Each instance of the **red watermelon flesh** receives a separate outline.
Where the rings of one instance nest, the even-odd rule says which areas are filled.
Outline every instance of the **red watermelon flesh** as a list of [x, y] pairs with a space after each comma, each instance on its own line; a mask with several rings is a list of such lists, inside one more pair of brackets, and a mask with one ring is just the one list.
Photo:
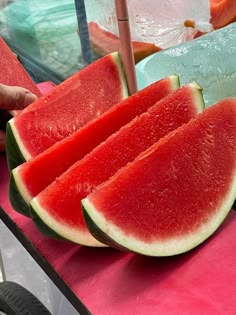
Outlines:
[[41, 96], [41, 94], [38, 88], [22, 65], [17, 58], [10, 49], [3, 39], [0, 36], [0, 83], [11, 86], [20, 86], [27, 89], [39, 97]]
[[107, 139], [81, 160], [76, 163], [66, 172], [58, 178], [35, 198], [31, 201], [31, 207], [44, 222], [47, 225], [58, 234], [71, 241], [85, 245], [94, 245], [94, 240], [88, 232], [84, 222], [80, 205], [81, 200], [85, 197], [99, 185], [117, 172], [122, 167], [134, 159], [137, 155], [171, 131], [190, 120], [203, 110], [204, 105], [200, 88], [196, 83], [192, 83], [175, 91], [171, 94], [155, 104], [149, 110], [133, 120]]
[[34, 106], [41, 107], [33, 111], [28, 111], [17, 116], [10, 120], [9, 126], [24, 158], [28, 160], [42, 152], [57, 142], [69, 136], [84, 125], [89, 121], [97, 117], [102, 113], [128, 96], [126, 83], [121, 63], [117, 52], [102, 58], [96, 61], [57, 86], [45, 96], [34, 102]]
[[236, 98], [224, 100], [213, 106], [208, 108], [187, 124], [179, 128], [139, 155], [134, 162], [121, 169], [118, 173], [83, 200], [84, 214], [88, 227], [98, 240], [114, 247], [152, 256], [166, 256], [178, 254], [188, 251], [203, 242], [218, 228], [229, 212], [236, 197]]
[[[179, 80], [177, 76], [173, 75], [156, 82], [119, 103], [79, 130], [69, 137], [59, 142], [34, 158], [20, 165], [12, 171], [13, 176], [20, 192], [23, 198], [27, 203], [41, 191], [45, 188], [74, 163], [83, 157], [114, 132], [134, 118], [144, 112], [156, 102], [170, 93], [179, 87]], [[19, 203], [13, 201], [15, 210]]]
[[[25, 88], [30, 91], [38, 97], [42, 94], [23, 66], [19, 61], [16, 56], [11, 50], [2, 38], [0, 36], [0, 83], [11, 86], [19, 86]], [[8, 121], [11, 116], [21, 112], [20, 110], [9, 111], [10, 115], [6, 115]], [[6, 121], [4, 121], [4, 130], [5, 128]], [[2, 118], [2, 113], [1, 116]]]

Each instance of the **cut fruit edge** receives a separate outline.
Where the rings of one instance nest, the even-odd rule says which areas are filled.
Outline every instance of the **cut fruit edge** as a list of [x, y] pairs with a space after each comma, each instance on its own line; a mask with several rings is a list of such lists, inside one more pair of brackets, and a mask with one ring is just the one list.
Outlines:
[[25, 159], [21, 151], [15, 138], [14, 134], [12, 130], [12, 126], [10, 124], [10, 123], [12, 120], [8, 121], [6, 128], [6, 152], [8, 168], [10, 170], [14, 169], [16, 167], [21, 164], [25, 162]]
[[18, 131], [16, 127], [15, 128], [14, 119], [13, 117], [8, 123], [7, 130], [7, 141], [9, 141], [9, 137], [13, 137], [15, 144], [17, 152], [21, 153], [22, 156], [24, 161], [30, 160], [32, 156], [31, 155], [26, 148], [23, 143], [20, 136]]
[[218, 209], [218, 212], [213, 221], [210, 219], [207, 223], [202, 225], [197, 229], [194, 232], [191, 236], [185, 235], [181, 237], [175, 237], [177, 238], [159, 242], [146, 243], [132, 236], [129, 236], [122, 230], [112, 223], [108, 223], [102, 214], [93, 206], [88, 197], [82, 200], [82, 205], [85, 221], [89, 230], [98, 241], [120, 250], [126, 250], [148, 256], [172, 256], [186, 252], [194, 248], [199, 245], [213, 234], [218, 228], [224, 220], [231, 209], [235, 199], [236, 191], [236, 172], [235, 172], [226, 200], [226, 202], [224, 199]]
[[18, 212], [25, 216], [30, 217], [30, 210], [29, 206], [22, 197], [21, 193], [17, 186], [14, 178], [12, 174], [11, 173], [10, 177], [8, 193], [9, 196], [9, 200], [13, 209]]
[[36, 226], [39, 231], [46, 236], [53, 239], [58, 240], [62, 240], [68, 242], [68, 240], [64, 238], [55, 232], [46, 225], [45, 224], [39, 217], [32, 207], [29, 206], [31, 219], [32, 219]]
[[[38, 202], [36, 198], [33, 198], [30, 203], [31, 208], [31, 212], [34, 211], [35, 213], [35, 208], [40, 210], [36, 212], [36, 213], [42, 221], [47, 222], [49, 226], [53, 227], [53, 231], [54, 231], [60, 236], [74, 243], [93, 247], [106, 247], [107, 245], [98, 241], [98, 240], [94, 238], [90, 232], [86, 229], [85, 228], [83, 233], [79, 229], [75, 228], [69, 227], [61, 222], [60, 223], [51, 216], [48, 216], [48, 215]], [[86, 243], [85, 240], [85, 233], [86, 235]], [[63, 228], [63, 233], [62, 230], [62, 226]]]
[[201, 113], [205, 108], [205, 104], [202, 92], [202, 87], [195, 81], [193, 81], [188, 84], [193, 90], [194, 96], [194, 102], [196, 105], [197, 114]]

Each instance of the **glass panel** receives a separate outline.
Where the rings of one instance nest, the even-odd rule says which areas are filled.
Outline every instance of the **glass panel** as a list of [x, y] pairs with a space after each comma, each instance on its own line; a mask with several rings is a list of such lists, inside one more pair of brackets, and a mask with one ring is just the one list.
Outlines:
[[14, 1], [1, 1], [0, 16], [0, 34], [14, 51], [18, 54], [22, 62], [28, 68], [39, 76], [38, 80], [51, 80], [57, 83], [80, 69], [84, 66], [81, 51], [81, 47], [79, 37], [77, 31], [78, 26], [75, 9], [74, 0], [39, 0], [18, 0]]

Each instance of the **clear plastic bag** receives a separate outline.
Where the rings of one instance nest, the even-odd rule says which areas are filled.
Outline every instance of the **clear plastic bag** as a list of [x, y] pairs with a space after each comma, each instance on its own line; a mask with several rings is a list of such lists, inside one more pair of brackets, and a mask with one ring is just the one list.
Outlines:
[[[148, 0], [144, 1], [136, 0], [127, 0], [129, 11], [130, 24], [132, 39], [135, 40], [153, 43], [162, 48], [167, 48], [182, 42], [185, 42], [193, 39], [198, 32], [208, 32], [212, 30], [212, 26], [209, 21], [210, 19], [210, 5], [209, 0]], [[88, 20], [98, 23], [104, 29], [118, 35], [118, 32], [115, 9], [115, 2], [110, 0], [86, 0], [86, 4]]]

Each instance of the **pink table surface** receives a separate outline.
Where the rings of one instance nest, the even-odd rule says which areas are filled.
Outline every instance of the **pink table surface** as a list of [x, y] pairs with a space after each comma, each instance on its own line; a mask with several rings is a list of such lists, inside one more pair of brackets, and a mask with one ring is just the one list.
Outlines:
[[167, 258], [154, 258], [124, 253], [108, 248], [100, 249], [88, 248], [49, 239], [37, 231], [30, 219], [18, 214], [12, 209], [8, 199], [8, 185], [9, 175], [5, 157], [3, 154], [0, 158], [0, 204], [4, 210], [0, 214], [3, 220], [55, 283], [81, 314], [86, 313], [86, 308], [93, 314], [101, 315], [130, 314], [193, 315], [197, 314], [208, 315], [236, 315], [236, 213], [232, 210], [228, 217], [220, 228], [212, 237], [199, 247], [185, 254]]

